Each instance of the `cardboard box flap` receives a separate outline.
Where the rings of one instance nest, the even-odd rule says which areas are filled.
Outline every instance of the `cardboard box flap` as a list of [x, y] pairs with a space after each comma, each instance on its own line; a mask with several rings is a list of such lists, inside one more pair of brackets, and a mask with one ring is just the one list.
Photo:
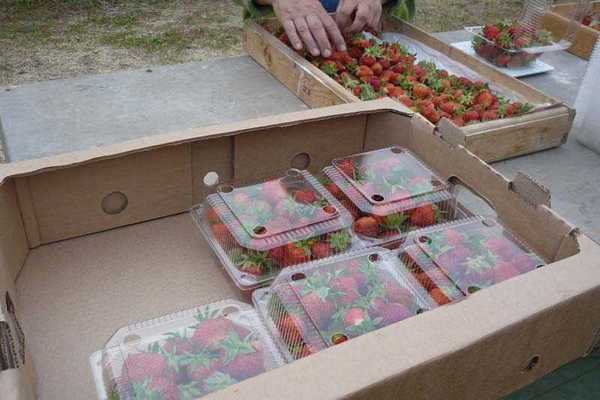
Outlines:
[[523, 199], [533, 206], [542, 205], [551, 206], [551, 195], [548, 189], [540, 184], [531, 177], [521, 172], [518, 172], [515, 177], [510, 183], [510, 189], [519, 194], [520, 194]]
[[437, 129], [440, 133], [442, 138], [451, 144], [456, 145], [466, 145], [466, 140], [464, 132], [447, 118], [443, 118], [438, 124]]

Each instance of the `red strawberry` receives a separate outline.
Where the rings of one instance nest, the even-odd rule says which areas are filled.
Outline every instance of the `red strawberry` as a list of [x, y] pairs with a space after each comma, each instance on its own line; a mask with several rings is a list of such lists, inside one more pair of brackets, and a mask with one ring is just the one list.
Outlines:
[[192, 381], [202, 381], [212, 374], [216, 370], [221, 368], [223, 363], [223, 359], [221, 358], [219, 359], [215, 359], [211, 360], [209, 365], [207, 367], [200, 363], [196, 364], [197, 365], [191, 364], [189, 365], [188, 370], [189, 375]]
[[486, 27], [485, 25], [483, 32], [485, 37], [490, 40], [496, 40], [496, 39], [501, 33], [501, 31], [497, 26], [493, 25], [487, 25]]
[[380, 230], [378, 221], [372, 216], [364, 217], [357, 219], [353, 226], [355, 232], [361, 235], [372, 237], [378, 237]]
[[399, 99], [403, 96], [405, 96], [405, 92], [402, 88], [394, 86], [394, 88], [388, 92], [389, 96], [395, 98]]
[[360, 59], [363, 53], [363, 50], [359, 47], [353, 46], [349, 48], [349, 54], [351, 57], [356, 59]]
[[373, 88], [377, 93], [381, 88], [381, 83], [380, 79], [375, 76], [371, 76], [369, 80], [369, 83]]
[[186, 338], [173, 338], [164, 343], [163, 349], [166, 353], [178, 355], [182, 355], [186, 353], [193, 353], [193, 346], [194, 342]]
[[331, 317], [335, 311], [335, 308], [333, 304], [327, 301], [322, 299], [316, 292], [311, 292], [302, 298], [302, 302], [304, 305], [304, 307], [312, 318], [314, 318], [314, 322], [321, 328], [323, 328], [327, 326]]
[[157, 378], [164, 375], [168, 369], [167, 359], [162, 354], [150, 352], [143, 352], [141, 353], [136, 353], [128, 355], [125, 361], [127, 378], [131, 381], [136, 382], [142, 382], [149, 378]]
[[293, 243], [289, 243], [286, 248], [287, 254], [286, 265], [294, 265], [307, 262], [310, 260], [310, 256], [304, 248], [300, 247]]
[[276, 322], [276, 324], [281, 335], [285, 342], [289, 344], [299, 343], [302, 342], [305, 331], [304, 324], [300, 318], [295, 315], [286, 314]]
[[406, 68], [405, 67], [403, 64], [398, 64], [393, 67], [393, 70], [395, 73], [402, 74], [404, 73]]
[[359, 65], [364, 66], [370, 67], [374, 65], [376, 62], [377, 61], [376, 58], [371, 55], [365, 53], [360, 57], [359, 61]]
[[436, 287], [436, 285], [429, 275], [428, 274], [428, 273], [423, 272], [419, 272], [415, 274], [415, 277], [423, 287], [427, 290], [431, 290], [431, 289]]
[[482, 114], [482, 121], [488, 121], [497, 120], [499, 117], [498, 112], [490, 110], [486, 111]]
[[351, 308], [353, 309], [348, 310], [344, 319], [344, 322], [346, 326], [357, 326], [363, 323], [365, 319], [365, 315], [364, 311], [360, 308]]
[[420, 227], [424, 227], [432, 225], [436, 223], [436, 210], [432, 204], [425, 204], [413, 210], [411, 214], [410, 220], [412, 225]]
[[[203, 347], [215, 347], [219, 346], [220, 342], [226, 338], [234, 327], [241, 329], [244, 329], [238, 326], [237, 326], [230, 320], [226, 318], [217, 318], [213, 319], [208, 319], [201, 321], [199, 325], [194, 332], [191, 339]], [[239, 336], [247, 336], [247, 333]]]
[[454, 114], [458, 110], [459, 106], [457, 103], [451, 102], [447, 102], [445, 103], [441, 103], [440, 105], [440, 109], [447, 113], [451, 115]]
[[216, 224], [221, 223], [221, 220], [216, 212], [212, 207], [207, 209], [206, 217], [210, 224]]
[[362, 65], [357, 69], [356, 74], [359, 78], [368, 78], [374, 75], [373, 71], [369, 67], [365, 65]]
[[352, 179], [354, 178], [355, 167], [354, 162], [352, 159], [346, 159], [339, 161], [337, 164], [337, 168], [343, 172], [345, 174]]
[[593, 21], [593, 17], [590, 15], [586, 15], [582, 20], [581, 24], [582, 23], [584, 25], [589, 26], [591, 25]]
[[405, 305], [394, 303], [387, 303], [380, 307], [379, 310], [380, 318], [382, 318], [382, 325], [389, 325], [403, 320], [412, 316], [411, 312]]
[[473, 122], [478, 122], [480, 119], [479, 113], [475, 111], [471, 110], [472, 111], [467, 111], [463, 116], [463, 118], [466, 123]]
[[438, 123], [441, 118], [441, 114], [438, 112], [434, 110], [432, 111], [424, 112], [422, 113], [424, 117], [428, 119], [431, 123], [436, 124]]
[[330, 284], [331, 288], [337, 292], [341, 295], [335, 299], [340, 304], [351, 304], [359, 298], [358, 286], [356, 281], [353, 277], [349, 276], [343, 276], [333, 280]]
[[285, 246], [279, 246], [281, 247], [277, 247], [270, 250], [270, 255], [273, 260], [278, 264], [284, 264], [287, 258], [287, 247]]
[[409, 97], [405, 95], [404, 96], [400, 96], [398, 99], [401, 103], [408, 107], [413, 107], [414, 105], [414, 104], [413, 100]]
[[478, 96], [476, 97], [475, 102], [476, 104], [480, 104], [481, 105], [485, 108], [489, 108], [494, 102], [494, 96], [487, 90], [483, 90], [485, 91], [480, 92]]
[[353, 94], [358, 97], [360, 97], [362, 92], [363, 87], [356, 85], [353, 90]]
[[448, 298], [440, 288], [436, 287], [429, 292], [430, 295], [433, 299], [438, 305], [443, 305], [447, 304], [451, 302], [450, 298]]
[[457, 116], [453, 118], [452, 117], [452, 122], [457, 126], [461, 127], [465, 126], [465, 122], [462, 116]]
[[417, 84], [413, 89], [413, 93], [415, 97], [423, 99], [428, 97], [431, 96], [432, 92], [430, 88], [422, 84]]
[[383, 68], [381, 64], [379, 63], [375, 63], [371, 66], [371, 70], [372, 70], [374, 75], [378, 76], [382, 74], [383, 70]]
[[296, 202], [304, 204], [311, 204], [319, 200], [319, 198], [317, 194], [314, 190], [308, 189], [305, 189], [301, 190], [297, 190], [294, 194], [294, 198]]
[[224, 366], [223, 370], [233, 378], [239, 381], [255, 376], [263, 372], [265, 372], [263, 352], [259, 350], [248, 354], [243, 353], [239, 353], [234, 360]]
[[317, 242], [313, 244], [312, 243], [311, 250], [312, 256], [317, 259], [324, 258], [328, 257], [332, 255], [332, 251], [328, 243], [322, 242]]
[[222, 245], [226, 247], [230, 246], [234, 243], [234, 239], [232, 235], [227, 226], [221, 223], [218, 223], [211, 226], [214, 235], [217, 241]]

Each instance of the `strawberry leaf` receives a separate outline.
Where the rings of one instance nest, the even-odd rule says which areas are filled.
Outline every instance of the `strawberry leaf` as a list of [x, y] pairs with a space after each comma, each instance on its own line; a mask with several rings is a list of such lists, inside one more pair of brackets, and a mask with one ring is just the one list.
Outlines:
[[251, 342], [254, 337], [254, 333], [250, 333], [246, 338], [242, 339], [235, 331], [231, 331], [228, 337], [221, 342], [221, 346], [226, 350], [226, 356], [224, 362], [226, 364], [228, 364], [237, 358], [241, 354], [251, 354], [256, 352], [256, 350], [253, 346]]

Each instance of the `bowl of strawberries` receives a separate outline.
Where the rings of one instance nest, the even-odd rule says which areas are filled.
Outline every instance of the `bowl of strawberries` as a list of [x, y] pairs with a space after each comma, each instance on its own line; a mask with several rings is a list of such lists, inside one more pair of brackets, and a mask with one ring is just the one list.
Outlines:
[[477, 27], [465, 27], [467, 31], [473, 35], [472, 46], [476, 53], [481, 57], [499, 67], [508, 68], [517, 68], [526, 66], [537, 60], [541, 55], [549, 51], [562, 50], [570, 46], [565, 42], [556, 43], [551, 32], [543, 29], [537, 29], [512, 21], [506, 21]]

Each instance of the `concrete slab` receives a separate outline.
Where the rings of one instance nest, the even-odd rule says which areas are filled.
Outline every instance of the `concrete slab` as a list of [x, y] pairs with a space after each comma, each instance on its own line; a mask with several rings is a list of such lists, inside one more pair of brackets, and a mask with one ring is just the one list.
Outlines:
[[0, 89], [0, 116], [4, 130], [5, 151], [8, 161], [26, 160], [120, 142], [143, 136], [300, 110], [306, 107], [299, 99], [248, 57], [217, 58], [206, 62], [157, 67], [150, 70], [127, 71], [68, 80], [57, 80]]

